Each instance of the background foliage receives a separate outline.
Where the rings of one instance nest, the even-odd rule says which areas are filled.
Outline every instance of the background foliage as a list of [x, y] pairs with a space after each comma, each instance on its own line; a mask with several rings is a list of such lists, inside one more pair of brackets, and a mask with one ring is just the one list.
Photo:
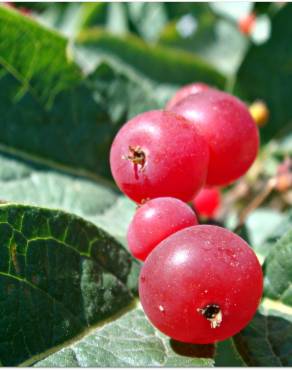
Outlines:
[[[257, 99], [265, 100], [270, 110], [270, 121], [261, 130], [261, 151], [258, 160], [245, 178], [224, 191], [224, 203], [219, 222], [233, 229], [239, 213], [276, 173], [278, 165], [292, 156], [292, 109], [291, 28], [292, 5], [271, 3], [140, 3], [17, 3], [14, 8], [7, 3], [0, 6], [0, 223], [0, 365], [71, 366], [281, 366], [292, 366], [292, 238], [291, 189], [283, 193], [273, 191], [262, 205], [247, 216], [240, 233], [251, 243], [263, 264], [265, 276], [265, 294], [258, 313], [249, 326], [233, 338], [213, 346], [186, 345], [168, 339], [151, 326], [140, 307], [137, 297], [137, 281], [140, 265], [128, 252], [125, 240], [127, 226], [136, 206], [117, 191], [111, 177], [108, 160], [108, 152], [115, 133], [126, 120], [143, 111], [164, 107], [165, 103], [181, 85], [195, 81], [202, 81], [240, 96], [249, 104]], [[238, 31], [238, 20], [252, 11], [257, 13], [256, 27], [249, 37]], [[243, 185], [244, 196], [236, 195]]]

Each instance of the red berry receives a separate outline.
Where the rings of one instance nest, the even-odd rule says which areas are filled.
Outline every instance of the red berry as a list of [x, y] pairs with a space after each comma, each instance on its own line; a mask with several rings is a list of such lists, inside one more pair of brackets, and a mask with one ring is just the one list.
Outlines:
[[27, 8], [21, 7], [19, 7], [17, 8], [14, 3], [15, 2], [5, 1], [4, 4], [5, 5], [8, 7], [14, 8], [18, 11], [24, 15], [29, 15], [31, 14], [31, 10]]
[[195, 209], [198, 214], [204, 216], [209, 217], [213, 217], [216, 213], [221, 201], [221, 197], [219, 189], [214, 187], [215, 188], [205, 188], [200, 191], [193, 201], [193, 204]]
[[263, 286], [263, 279], [261, 267], [254, 252], [243, 239], [230, 231], [220, 227], [209, 225], [201, 225], [184, 229], [170, 236], [157, 246], [149, 255], [141, 271], [139, 282], [139, 293], [142, 305], [146, 314], [154, 326], [167, 335], [182, 342], [199, 343], [211, 343], [223, 340], [235, 334], [247, 325], [255, 313], [261, 298]]
[[190, 201], [204, 184], [207, 172], [209, 152], [208, 146], [197, 130], [195, 126], [185, 119], [171, 112], [157, 110], [143, 113], [135, 117], [123, 126], [115, 138], [111, 148], [110, 157], [110, 162], [112, 174], [119, 188], [129, 197], [138, 203], [161, 196], [170, 196], [186, 201]]
[[186, 85], [179, 89], [176, 93], [169, 101], [166, 106], [167, 111], [168, 110], [170, 109], [180, 101], [186, 97], [193, 94], [204, 91], [211, 88], [206, 84], [202, 83], [198, 82], [200, 83], [194, 83]]
[[256, 15], [255, 13], [251, 13], [246, 16], [240, 19], [238, 25], [239, 30], [244, 34], [249, 35], [251, 34], [253, 28], [254, 28], [256, 21]]
[[192, 121], [209, 145], [210, 153], [210, 159], [206, 184], [212, 186], [226, 185], [234, 181], [244, 174], [249, 168], [255, 159], [258, 151], [259, 143], [259, 136], [257, 127], [248, 110], [244, 103], [237, 98], [227, 93], [212, 89], [190, 96], [184, 99], [175, 106], [172, 111]]
[[135, 257], [143, 261], [145, 260], [148, 255], [159, 243], [172, 234], [187, 227], [196, 225], [198, 224], [197, 219], [195, 214], [189, 206], [180, 200], [168, 197], [163, 197], [151, 200], [142, 205], [135, 214], [134, 217], [129, 226], [127, 236], [129, 249]]

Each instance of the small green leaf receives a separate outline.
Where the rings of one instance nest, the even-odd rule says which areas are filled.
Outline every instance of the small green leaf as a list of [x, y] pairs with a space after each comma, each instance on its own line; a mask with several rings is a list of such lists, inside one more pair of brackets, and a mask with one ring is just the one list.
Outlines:
[[56, 346], [79, 334], [91, 326], [113, 315], [133, 301], [133, 295], [136, 291], [139, 265], [122, 246], [106, 233], [92, 224], [76, 216], [60, 211], [10, 204], [0, 205], [0, 292], [1, 304], [0, 327], [0, 361], [6, 366], [16, 365]]
[[182, 344], [179, 346], [171, 345], [169, 339], [160, 333], [149, 323], [144, 314], [139, 308], [132, 311], [115, 321], [106, 325], [102, 328], [98, 329], [87, 335], [79, 341], [57, 352], [35, 365], [38, 367], [114, 367], [157, 367], [159, 366], [176, 367], [213, 366], [213, 360], [209, 357], [210, 351], [206, 353], [207, 346], [186, 345]]

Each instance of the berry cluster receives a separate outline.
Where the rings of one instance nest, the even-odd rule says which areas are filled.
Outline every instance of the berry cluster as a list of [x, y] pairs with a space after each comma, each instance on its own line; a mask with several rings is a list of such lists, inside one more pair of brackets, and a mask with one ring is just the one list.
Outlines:
[[220, 193], [217, 187], [232, 183], [247, 171], [256, 157], [259, 144], [258, 129], [245, 104], [235, 97], [202, 83], [186, 85], [168, 102], [166, 109], [142, 113], [125, 124], [118, 133], [111, 147], [110, 162], [113, 176], [120, 189], [139, 206], [129, 227], [127, 236], [129, 248], [135, 257], [145, 262], [142, 268], [139, 281], [139, 294], [144, 311], [150, 320], [160, 331], [177, 340], [193, 343], [211, 343], [228, 338], [238, 332], [251, 320], [257, 308], [262, 294], [263, 284], [262, 270], [255, 254], [245, 241], [235, 234], [221, 227], [209, 225], [199, 225], [195, 212], [185, 203], [191, 201], [198, 214], [208, 217], [213, 217], [220, 203]]

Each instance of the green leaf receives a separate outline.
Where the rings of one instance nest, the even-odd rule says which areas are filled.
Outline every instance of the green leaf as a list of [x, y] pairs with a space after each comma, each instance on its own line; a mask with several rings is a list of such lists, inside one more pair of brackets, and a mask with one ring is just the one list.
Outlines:
[[111, 316], [131, 303], [136, 287], [139, 265], [122, 246], [106, 233], [92, 224], [78, 217], [59, 211], [14, 204], [0, 205], [0, 288], [1, 306], [0, 329], [0, 360], [6, 366], [16, 365], [75, 336], [94, 324]]
[[257, 313], [249, 326], [234, 337], [235, 343], [239, 352], [248, 366], [292, 366], [292, 322], [279, 316], [267, 316]]
[[28, 17], [22, 16], [19, 12], [7, 7], [0, 6], [0, 65], [1, 91], [3, 89], [8, 97], [12, 97], [12, 91], [8, 83], [5, 87], [1, 84], [11, 76], [18, 84], [13, 93], [13, 98], [15, 103], [25, 99], [25, 96], [28, 91], [36, 105], [41, 105], [47, 108], [52, 102], [57, 94], [75, 85], [81, 80], [81, 74], [78, 68], [72, 61], [66, 49], [67, 45], [67, 41], [62, 37], [41, 27], [34, 21]]
[[277, 227], [271, 229], [271, 231], [267, 237], [266, 238], [262, 248], [260, 248], [266, 252], [269, 252], [274, 246], [276, 242], [292, 228], [292, 213], [291, 211], [286, 214], [281, 223], [277, 225]]
[[78, 39], [78, 49], [86, 54], [88, 59], [90, 58], [89, 64], [92, 68], [102, 57], [113, 60], [122, 67], [129, 69], [130, 68], [140, 75], [158, 83], [174, 84], [179, 85], [198, 80], [220, 87], [224, 86], [225, 79], [220, 73], [196, 56], [189, 53], [181, 52], [158, 46], [150, 46], [146, 44], [139, 38], [132, 36], [121, 38], [105, 32], [101, 29], [95, 28], [81, 33]]
[[[200, 346], [184, 344], [179, 345], [171, 344], [169, 339], [154, 329], [140, 309], [137, 309], [132, 311], [115, 321], [105, 326], [90, 333], [80, 340], [61, 350], [53, 354], [44, 360], [36, 364], [37, 367], [129, 367], [155, 367], [159, 366], [176, 367], [212, 366], [213, 360], [208, 357], [210, 351], [206, 353], [207, 346]], [[184, 351], [184, 355], [180, 354]]]
[[266, 142], [279, 133], [291, 121], [292, 115], [291, 96], [292, 70], [289, 64], [289, 60], [292, 56], [290, 47], [292, 35], [292, 29], [290, 26], [290, 22], [292, 15], [292, 4], [287, 4], [284, 8], [277, 12], [272, 19], [272, 33], [270, 39], [265, 43], [259, 46], [252, 46], [246, 56], [239, 70], [235, 87], [235, 91], [239, 92], [246, 99], [252, 102], [257, 99], [261, 99], [265, 101], [270, 110], [270, 119], [267, 125], [261, 129], [261, 137], [263, 142]]
[[59, 209], [74, 213], [91, 221], [96, 225], [101, 227], [125, 245], [127, 228], [135, 211], [136, 205], [125, 197], [120, 195], [111, 187], [106, 183], [97, 183], [92, 180], [63, 173], [44, 166], [38, 166], [29, 162], [20, 161], [15, 158], [6, 156], [0, 153], [0, 201], [4, 201], [20, 203], [25, 203]]
[[165, 25], [168, 19], [165, 3], [149, 2], [131, 2], [127, 4], [129, 14], [129, 18], [137, 32], [144, 40], [151, 42], [155, 42], [158, 38], [161, 31]]
[[245, 366], [245, 364], [242, 358], [238, 352], [233, 342], [233, 338], [222, 341], [216, 344], [216, 351], [214, 359], [216, 368], [217, 367], [224, 366], [230, 366], [241, 367]]
[[234, 338], [237, 348], [239, 352], [247, 364], [251, 366], [292, 366], [292, 296], [291, 292], [292, 272], [291, 268], [292, 264], [292, 233], [291, 228], [271, 249], [264, 263], [264, 298], [260, 310], [249, 325], [238, 334]]
[[276, 232], [278, 236], [278, 231], [282, 229], [283, 223], [284, 225], [287, 218], [286, 215], [278, 211], [274, 210], [270, 208], [266, 208], [262, 207], [257, 209], [250, 214], [247, 218], [246, 223], [247, 232], [249, 237], [249, 241], [251, 245], [258, 255], [259, 255], [264, 259], [268, 254], [270, 252], [271, 246], [266, 243], [270, 236], [271, 236]]
[[264, 292], [266, 296], [272, 299], [280, 301], [288, 306], [292, 306], [292, 232], [291, 228], [275, 245], [270, 252], [266, 259], [264, 264], [265, 280], [265, 290]]
[[188, 14], [190, 14], [195, 17], [199, 17], [203, 14], [205, 13], [209, 13], [210, 11], [208, 3], [204, 3], [202, 2], [198, 3], [192, 2], [165, 2], [164, 4], [167, 10], [168, 16], [170, 20], [177, 19], [184, 16]]
[[114, 34], [122, 35], [127, 33], [128, 31], [128, 21], [127, 14], [125, 6], [125, 4], [116, 2], [112, 2], [108, 4], [107, 30]]
[[106, 25], [108, 13], [108, 4], [104, 3], [72, 3], [48, 3], [47, 7], [40, 13], [34, 13], [34, 17], [42, 24], [48, 27], [56, 30], [66, 36], [73, 39], [79, 33], [81, 29], [99, 25]]
[[99, 2], [93, 2], [89, 3], [82, 3], [83, 11], [83, 20], [81, 25], [81, 29], [84, 29], [99, 25], [103, 25], [106, 24], [107, 18], [108, 7], [109, 3]]
[[[48, 168], [35, 166], [28, 163], [22, 163], [13, 159], [2, 156], [0, 160], [0, 190], [1, 198], [7, 200], [18, 198], [26, 202], [40, 203], [72, 210], [85, 216], [95, 222], [110, 226], [116, 237], [116, 231], [121, 230], [120, 235], [125, 236], [127, 224], [134, 210], [134, 204], [123, 197], [119, 197], [111, 190], [89, 180], [63, 174]], [[140, 310], [139, 316], [135, 315], [128, 318], [132, 323], [133, 332], [141, 325], [146, 328], [141, 328], [140, 345], [140, 354], [136, 354], [140, 362], [146, 366], [150, 363], [166, 362], [167, 366], [188, 366], [212, 364], [211, 356], [209, 347], [189, 347], [184, 345], [170, 344], [167, 338], [151, 340], [153, 336], [160, 336], [148, 322]], [[107, 331], [95, 330], [99, 333], [98, 348], [100, 348], [100, 354], [84, 358], [84, 361], [97, 361], [101, 364], [106, 361], [113, 366], [116, 360], [111, 359], [116, 356], [120, 357], [125, 349], [125, 338], [129, 337], [123, 332], [119, 340], [113, 336], [117, 327], [113, 324], [108, 323], [104, 328], [108, 328], [111, 338], [107, 340], [102, 338]], [[81, 335], [86, 333], [82, 347], [87, 341], [88, 330], [93, 331], [92, 325], [87, 329], [82, 330]], [[128, 285], [134, 289], [137, 281], [133, 273], [132, 280], [128, 280]], [[39, 357], [47, 356], [47, 351], [29, 359], [27, 363], [34, 361]], [[76, 357], [71, 358], [69, 353], [69, 361], [66, 354], [65, 360], [68, 367]], [[69, 344], [63, 342], [58, 347], [58, 351]], [[112, 351], [114, 355], [105, 356], [106, 350]], [[150, 348], [147, 356], [143, 355], [145, 348]], [[56, 350], [55, 346], [48, 348], [49, 353]], [[200, 360], [199, 358], [208, 355], [209, 360]], [[129, 361], [135, 361], [136, 357], [131, 354]], [[171, 346], [172, 345], [181, 355], [175, 353]], [[59, 353], [67, 353], [67, 347]], [[160, 348], [165, 352], [158, 356]], [[72, 340], [76, 344], [76, 334]], [[130, 206], [127, 213], [124, 208]], [[148, 332], [154, 333], [148, 338]], [[150, 357], [152, 361], [146, 363]], [[49, 361], [54, 355], [48, 358]], [[135, 337], [135, 332], [131, 335]], [[61, 361], [59, 366], [63, 366]]]
[[235, 73], [245, 54], [248, 44], [247, 40], [239, 31], [234, 23], [223, 19], [218, 19], [208, 10], [198, 17], [188, 14], [178, 20], [168, 24], [163, 31], [159, 40], [161, 44], [174, 48], [182, 49], [199, 56], [212, 65], [221, 72], [230, 76]]

